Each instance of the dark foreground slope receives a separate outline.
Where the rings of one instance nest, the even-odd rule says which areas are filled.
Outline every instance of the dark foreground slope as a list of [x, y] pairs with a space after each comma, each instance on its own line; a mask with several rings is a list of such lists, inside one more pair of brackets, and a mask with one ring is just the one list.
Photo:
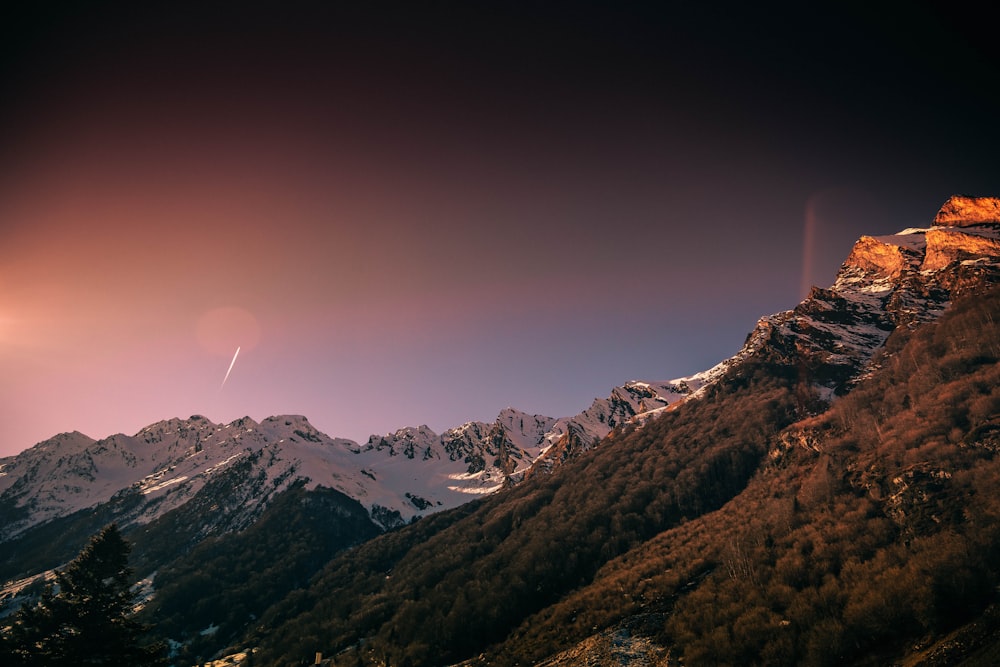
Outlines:
[[[321, 487], [310, 491], [299, 482], [272, 502], [258, 521], [244, 531], [227, 533], [206, 539], [181, 556], [164, 560], [152, 581], [156, 592], [139, 617], [154, 627], [159, 636], [172, 640], [174, 647], [173, 662], [180, 665], [200, 663], [245, 633], [270, 605], [308, 584], [311, 577], [337, 553], [381, 533], [358, 502], [334, 490]], [[133, 537], [146, 555], [155, 552], [149, 543], [164, 539], [173, 522], [165, 521], [136, 532]]]
[[701, 401], [690, 402], [639, 429], [616, 433], [599, 448], [544, 478], [536, 478], [506, 493], [376, 539], [332, 561], [309, 587], [270, 611], [256, 630], [258, 664], [295, 664], [322, 652], [339, 664], [446, 664], [464, 661], [495, 665], [580, 664], [609, 647], [642, 655], [646, 665], [683, 660], [684, 664], [882, 664], [911, 653], [938, 655], [936, 664], [951, 664], [984, 648], [996, 631], [986, 611], [994, 601], [1000, 555], [1000, 462], [995, 455], [1000, 445], [1000, 296], [996, 291], [957, 303], [940, 321], [894, 333], [874, 371], [849, 394], [818, 415], [794, 366], [765, 354], [735, 369]]

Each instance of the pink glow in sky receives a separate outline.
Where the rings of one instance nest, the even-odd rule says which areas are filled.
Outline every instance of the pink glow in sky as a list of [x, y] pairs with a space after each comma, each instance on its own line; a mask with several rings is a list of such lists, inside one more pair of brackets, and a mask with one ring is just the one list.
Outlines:
[[[98, 438], [200, 413], [215, 421], [297, 412], [330, 435], [356, 439], [424, 422], [437, 431], [471, 420], [491, 420], [506, 406], [552, 416], [574, 414], [628, 379], [669, 379], [705, 369], [735, 352], [758, 317], [794, 306], [805, 284], [828, 284], [856, 238], [928, 223], [950, 194], [996, 194], [997, 170], [987, 148], [998, 136], [982, 86], [946, 103], [930, 97], [945, 84], [960, 85], [991, 69], [974, 39], [932, 16], [917, 17], [885, 47], [886, 21], [844, 10], [805, 38], [812, 16], [707, 18], [698, 9], [642, 11], [587, 3], [539, 8], [385, 10], [311, 8], [295, 15], [265, 5], [225, 10], [98, 4], [88, 9], [23, 16], [6, 28], [0, 132], [0, 455], [11, 455], [59, 432], [77, 430]], [[241, 352], [224, 387], [219, 387], [238, 346]], [[938, 30], [940, 55], [923, 39]]]

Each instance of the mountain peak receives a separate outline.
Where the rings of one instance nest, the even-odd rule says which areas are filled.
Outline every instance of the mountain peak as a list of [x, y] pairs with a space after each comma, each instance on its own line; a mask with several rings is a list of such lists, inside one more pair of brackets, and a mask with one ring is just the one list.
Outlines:
[[985, 224], [1000, 224], [1000, 198], [992, 197], [973, 197], [958, 195], [953, 195], [948, 199], [935, 216], [933, 225], [939, 226], [962, 227]]

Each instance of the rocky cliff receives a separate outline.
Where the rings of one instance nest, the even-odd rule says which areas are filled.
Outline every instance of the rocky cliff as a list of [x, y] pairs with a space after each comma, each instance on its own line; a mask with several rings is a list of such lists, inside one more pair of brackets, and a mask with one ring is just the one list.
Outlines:
[[949, 198], [934, 217], [934, 225], [940, 226], [961, 227], [988, 224], [1000, 224], [1000, 198], [992, 197], [972, 197], [956, 195]]
[[742, 350], [729, 364], [751, 355], [767, 355], [781, 363], [793, 363], [800, 371], [802, 382], [824, 398], [845, 392], [856, 378], [864, 375], [874, 354], [898, 326], [910, 326], [937, 318], [957, 297], [986, 290], [1000, 279], [1000, 225], [996, 221], [1000, 198], [951, 197], [934, 218], [935, 224], [928, 228], [909, 228], [891, 236], [863, 236], [855, 245], [830, 288], [814, 287], [807, 298], [792, 310], [762, 318]]
[[935, 271], [945, 268], [952, 262], [977, 261], [986, 258], [1000, 256], [1000, 230], [986, 226], [974, 227], [934, 227], [926, 231], [926, 252], [920, 269], [924, 271]]

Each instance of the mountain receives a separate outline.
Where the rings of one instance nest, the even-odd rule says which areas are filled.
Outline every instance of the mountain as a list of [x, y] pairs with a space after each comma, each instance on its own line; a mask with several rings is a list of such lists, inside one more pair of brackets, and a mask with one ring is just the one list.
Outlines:
[[438, 435], [425, 426], [403, 428], [387, 435], [373, 435], [365, 445], [319, 433], [302, 415], [275, 416], [258, 423], [247, 417], [222, 426], [201, 416], [163, 421], [146, 427], [133, 436], [120, 434], [98, 441], [79, 433], [60, 434], [14, 457], [0, 459], [0, 505], [6, 509], [0, 539], [9, 540], [38, 525], [113, 501], [123, 508], [116, 520], [125, 525], [149, 523], [196, 497], [212, 479], [238, 469], [239, 502], [225, 511], [225, 526], [238, 529], [251, 524], [270, 499], [302, 479], [310, 489], [320, 486], [336, 489], [367, 506], [374, 521], [386, 529], [401, 525], [424, 513], [452, 507], [521, 479], [529, 468], [571, 432], [590, 446], [637, 415], [654, 411], [691, 393], [684, 381], [669, 383], [630, 382], [575, 417], [556, 419], [506, 408], [492, 424], [472, 421]]
[[[598, 446], [568, 458], [548, 475], [533, 475], [511, 489], [375, 539], [331, 561], [294, 602], [277, 603], [244, 640], [264, 665], [311, 656], [317, 651], [334, 656], [329, 664], [690, 664], [916, 664], [996, 664], [1000, 611], [996, 604], [1000, 459], [995, 458], [1000, 422], [1000, 301], [996, 223], [977, 220], [860, 239], [830, 289], [815, 290], [795, 309], [762, 319], [739, 354], [702, 376], [703, 386], [656, 415], [611, 432]], [[953, 199], [948, 206], [962, 210], [965, 199]]]
[[917, 664], [996, 664], [998, 561], [996, 440], [1000, 422], [1000, 352], [997, 233], [995, 224], [974, 225], [905, 230], [895, 236], [860, 239], [831, 288], [814, 292], [795, 309], [762, 319], [738, 355], [703, 375], [704, 387], [652, 418], [613, 432], [595, 448], [570, 458], [548, 475], [534, 475], [512, 489], [366, 543], [329, 563], [298, 598], [275, 605], [245, 641], [263, 664], [325, 652], [337, 664], [676, 664], [890, 664], [908, 656]]
[[[18, 580], [0, 595], [11, 599], [32, 588], [31, 577], [67, 561], [88, 537], [109, 521], [119, 522], [135, 545], [134, 560], [151, 596], [146, 613], [178, 644], [180, 659], [198, 659], [240, 639], [262, 646], [262, 658], [286, 650], [308, 658], [313, 650], [347, 650], [351, 659], [374, 659], [376, 651], [419, 663], [461, 660], [488, 650], [498, 664], [502, 654], [549, 658], [575, 638], [600, 651], [640, 630], [651, 651], [666, 651], [661, 631], [649, 632], [649, 618], [635, 619], [589, 595], [605, 568], [670, 532], [704, 522], [759, 486], [764, 475], [801, 448], [819, 456], [816, 486], [835, 489], [836, 467], [822, 451], [823, 431], [799, 426], [809, 420], [839, 419], [860, 432], [871, 424], [843, 407], [886, 374], [910, 337], [926, 330], [957, 305], [984, 300], [1000, 274], [999, 199], [952, 197], [930, 226], [859, 240], [829, 289], [816, 288], [794, 309], [762, 318], [735, 356], [696, 376], [663, 382], [628, 381], [578, 415], [557, 419], [505, 408], [493, 423], [470, 422], [439, 435], [422, 425], [371, 438], [364, 445], [320, 433], [299, 415], [219, 425], [199, 416], [156, 423], [131, 436], [117, 435], [98, 441], [78, 433], [59, 435], [0, 463], [0, 577]], [[722, 566], [671, 565], [688, 575], [667, 598], [693, 590]], [[956, 425], [958, 432], [992, 433], [983, 420]], [[920, 487], [943, 470], [912, 472]], [[783, 484], [801, 486], [799, 461]], [[872, 484], [873, 473], [853, 468], [851, 474]], [[514, 637], [530, 637], [519, 650], [510, 649]], [[888, 499], [895, 482], [879, 478]], [[592, 637], [586, 620], [601, 618]], [[570, 598], [577, 607], [557, 618]], [[897, 510], [887, 504], [879, 511], [891, 518]]]

